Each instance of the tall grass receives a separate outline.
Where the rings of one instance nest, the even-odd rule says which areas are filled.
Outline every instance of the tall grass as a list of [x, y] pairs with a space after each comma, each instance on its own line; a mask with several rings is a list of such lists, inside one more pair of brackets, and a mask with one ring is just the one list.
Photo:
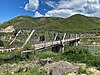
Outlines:
[[86, 47], [68, 47], [70, 48], [66, 48], [64, 53], [62, 55], [64, 58], [65, 59], [72, 62], [80, 62], [88, 64], [90, 66], [100, 66], [100, 57], [99, 56], [95, 56], [91, 54], [90, 50]]

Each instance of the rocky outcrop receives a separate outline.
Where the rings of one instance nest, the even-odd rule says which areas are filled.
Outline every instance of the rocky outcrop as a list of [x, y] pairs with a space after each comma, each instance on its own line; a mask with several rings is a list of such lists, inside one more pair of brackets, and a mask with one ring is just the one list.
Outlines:
[[51, 64], [47, 64], [44, 66], [44, 70], [45, 70], [52, 75], [61, 75], [65, 72], [77, 72], [78, 68], [79, 67], [74, 64], [70, 63], [66, 61], [60, 61], [58, 62], [53, 63]]

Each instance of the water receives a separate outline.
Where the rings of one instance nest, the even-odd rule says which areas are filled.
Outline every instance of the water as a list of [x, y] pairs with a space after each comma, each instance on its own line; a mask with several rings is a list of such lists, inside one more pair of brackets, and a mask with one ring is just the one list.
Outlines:
[[87, 47], [92, 54], [96, 56], [100, 56], [100, 46], [89, 46]]

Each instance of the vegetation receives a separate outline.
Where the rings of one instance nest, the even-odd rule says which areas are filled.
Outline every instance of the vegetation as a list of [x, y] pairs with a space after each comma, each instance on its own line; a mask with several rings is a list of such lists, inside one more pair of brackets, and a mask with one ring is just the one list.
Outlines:
[[20, 53], [16, 52], [3, 52], [5, 53], [0, 53], [0, 65], [6, 63], [19, 63], [19, 61], [26, 61], [27, 63], [28, 60], [32, 60], [34, 57], [32, 53], [27, 54], [29, 53], [21, 55]]
[[65, 56], [63, 57], [70, 61], [75, 62], [80, 62], [85, 63], [91, 66], [96, 66], [97, 68], [100, 64], [100, 59], [97, 58], [100, 58], [99, 56], [95, 56], [91, 54], [91, 53], [87, 47], [73, 47], [66, 49], [66, 50], [63, 55]]
[[4, 28], [8, 26], [13, 25], [16, 30], [23, 29], [30, 29], [45, 30], [51, 30], [58, 31], [62, 31], [66, 32], [64, 31], [71, 32], [80, 32], [78, 31], [83, 32], [99, 32], [100, 28], [100, 19], [98, 18], [92, 17], [88, 17], [78, 14], [76, 15], [75, 15], [65, 19], [61, 18], [44, 17], [35, 18], [27, 16], [19, 16], [9, 21], [5, 22], [4, 23], [0, 25], [1, 28]]
[[4, 44], [4, 43], [1, 39], [0, 41], [0, 47], [5, 45]]
[[[54, 53], [49, 50], [51, 49], [47, 49], [41, 52], [36, 52], [36, 54], [35, 55], [31, 54], [27, 54], [29, 55], [29, 58], [25, 58], [24, 61], [25, 59], [29, 60], [33, 58], [38, 59], [43, 59], [50, 58], [54, 61], [58, 61], [63, 60], [71, 62], [80, 63], [85, 63], [89, 66], [93, 66], [97, 67], [98, 70], [100, 70], [100, 58], [99, 60], [100, 57], [99, 56], [95, 56], [91, 54], [91, 52], [88, 47], [65, 47], [65, 52], [61, 54], [59, 53]], [[19, 69], [21, 70], [14, 74], [15, 75], [24, 75], [22, 74], [27, 75], [32, 75], [30, 74], [39, 75], [47, 75], [47, 73], [40, 69], [41, 68], [37, 66], [29, 69], [26, 70], [28, 71], [24, 71], [24, 69]], [[0, 54], [0, 57], [5, 58], [7, 58], [13, 55], [13, 56], [17, 55], [18, 56], [17, 54], [19, 53], [15, 54], [12, 52], [13, 53], [8, 53], [10, 54], [6, 53]], [[8, 60], [10, 61], [6, 60], [5, 59], [4, 63], [9, 62], [13, 62], [17, 61], [17, 62], [21, 61], [22, 57], [20, 56], [19, 58], [17, 57], [13, 59]], [[91, 73], [88, 74], [85, 68], [80, 67], [77, 74], [82, 74], [86, 73], [88, 75]]]
[[[14, 28], [17, 30], [13, 33], [15, 36], [19, 29], [29, 29], [46, 30], [50, 30], [66, 32], [99, 32], [100, 30], [100, 20], [99, 18], [91, 17], [87, 17], [82, 15], [76, 14], [78, 15], [75, 15], [65, 19], [61, 18], [57, 18], [45, 17], [35, 18], [27, 16], [19, 16], [9, 21], [5, 22], [2, 24], [0, 24], [0, 29], [5, 28], [11, 25], [15, 27]], [[41, 52], [38, 52], [38, 50], [34, 56], [32, 53], [27, 53], [23, 55], [20, 55], [20, 53], [14, 52], [9, 52], [0, 53], [0, 64], [7, 63], [17, 62], [27, 59], [25, 60], [30, 60], [34, 58], [37, 59], [43, 59], [50, 58], [54, 61], [58, 61], [63, 60], [71, 62], [81, 63], [85, 63], [89, 66], [93, 66], [97, 67], [98, 70], [100, 70], [100, 48], [88, 47], [81, 47], [77, 46], [79, 47], [65, 47], [65, 49], [64, 53], [60, 54], [61, 53], [54, 53], [49, 49], [45, 50]], [[20, 71], [14, 75], [33, 75], [31, 74], [38, 75], [46, 75], [48, 74], [41, 70], [40, 71], [40, 67], [36, 66], [24, 72], [23, 69], [20, 69]], [[86, 37], [82, 38], [83, 42], [87, 42], [85, 44], [88, 42], [90, 44], [94, 42], [94, 41], [96, 42], [100, 41], [99, 37]], [[30, 50], [30, 49], [34, 50], [34, 48], [31, 43], [29, 43], [24, 46], [23, 50]], [[78, 73], [78, 74], [85, 73], [86, 73], [86, 70], [81, 67], [80, 66]], [[4, 41], [6, 40], [0, 40], [0, 45], [1, 47], [4, 46]], [[7, 33], [0, 33], [0, 35], [4, 35]], [[23, 37], [18, 37], [21, 39], [23, 39]], [[42, 33], [38, 34], [41, 35], [41, 34]], [[98, 50], [95, 50], [96, 49]]]
[[[13, 72], [9, 72], [8, 69], [5, 69], [5, 73], [4, 71], [3, 75], [48, 75], [46, 72], [40, 69], [42, 67], [38, 66], [34, 66], [33, 68], [26, 68], [28, 67], [24, 68], [21, 67], [17, 70], [19, 71]], [[9, 68], [9, 67], [8, 66], [8, 68]]]
[[86, 74], [86, 69], [82, 67], [79, 67], [78, 74]]
[[100, 66], [100, 59], [97, 58], [100, 58], [99, 56], [95, 56], [91, 54], [91, 52], [88, 47], [67, 47], [66, 46], [65, 51], [63, 54], [48, 52], [49, 51], [41, 53], [37, 53], [35, 56], [35, 58], [43, 59], [44, 57], [44, 59], [47, 58], [51, 58], [55, 61], [64, 60], [66, 60], [70, 62], [84, 63], [85, 63], [89, 66], [96, 66], [96, 67]]
[[17, 55], [17, 53], [13, 52], [8, 53], [10, 52], [2, 52], [4, 53], [0, 53], [0, 58], [9, 58], [15, 55]]
[[[4, 59], [7, 60], [8, 58], [9, 61], [13, 61], [14, 59], [14, 61], [18, 59], [18, 61], [22, 60], [22, 58], [30, 60], [33, 58], [38, 59], [43, 59], [50, 58], [55, 61], [64, 60], [66, 60], [70, 62], [85, 63], [90, 66], [94, 66], [98, 67], [99, 70], [100, 63], [100, 59], [97, 58], [100, 58], [97, 54], [97, 56], [92, 54], [91, 51], [93, 51], [89, 49], [91, 48], [85, 47], [66, 47], [65, 50], [66, 51], [62, 54], [58, 53], [54, 53], [50, 51], [50, 48], [48, 51], [44, 52], [40, 53], [42, 52], [36, 52], [36, 54], [35, 55], [31, 54], [26, 54], [23, 58], [23, 55], [21, 58], [20, 54], [14, 52], [8, 53], [5, 52], [0, 54], [0, 59]], [[27, 55], [28, 57], [29, 58], [26, 57]]]
[[52, 52], [48, 51], [46, 52], [40, 53], [36, 53], [35, 58], [44, 59], [49, 58], [53, 58], [57, 56], [57, 55], [59, 55]]
[[34, 50], [34, 46], [33, 48], [32, 43], [27, 43], [23, 48], [24, 51], [29, 50], [29, 49]]
[[20, 61], [20, 57], [19, 53], [15, 52], [2, 52], [4, 53], [0, 53], [0, 64], [9, 63], [7, 62], [11, 63]]
[[13, 74], [16, 75], [47, 75], [47, 73], [41, 70], [39, 66], [36, 66], [32, 68], [27, 70], [25, 73], [23, 70], [22, 68], [18, 73]]

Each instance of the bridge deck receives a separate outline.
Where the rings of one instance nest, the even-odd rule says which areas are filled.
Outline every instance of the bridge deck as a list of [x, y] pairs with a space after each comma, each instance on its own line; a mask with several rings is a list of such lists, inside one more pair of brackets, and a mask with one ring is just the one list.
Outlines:
[[[47, 42], [43, 42], [39, 44], [35, 44], [34, 47], [35, 45], [35, 50], [40, 49], [46, 47], [53, 46], [51, 45], [61, 44], [61, 42], [64, 43], [65, 42], [69, 42], [74, 41], [79, 39], [79, 37], [75, 38], [74, 38], [62, 40], [60, 41], [61, 40], [57, 41], [53, 41]], [[0, 49], [0, 52], [3, 52], [1, 53], [6, 52], [10, 52], [16, 49], [14, 48], [11, 48], [7, 49]], [[23, 51], [23, 53], [30, 52], [34, 51], [32, 50], [28, 50], [30, 51]]]
[[0, 49], [0, 53], [1, 51], [2, 53], [5, 52], [10, 52], [16, 49], [14, 48], [11, 48], [7, 49]]
[[61, 42], [64, 43], [65, 42], [69, 42], [74, 41], [79, 39], [79, 37], [75, 38], [74, 38], [62, 40], [60, 41], [59, 39], [59, 41], [47, 42], [42, 43], [38, 44], [35, 44], [35, 50], [40, 49], [46, 47], [53, 46], [51, 45], [61, 44]]

